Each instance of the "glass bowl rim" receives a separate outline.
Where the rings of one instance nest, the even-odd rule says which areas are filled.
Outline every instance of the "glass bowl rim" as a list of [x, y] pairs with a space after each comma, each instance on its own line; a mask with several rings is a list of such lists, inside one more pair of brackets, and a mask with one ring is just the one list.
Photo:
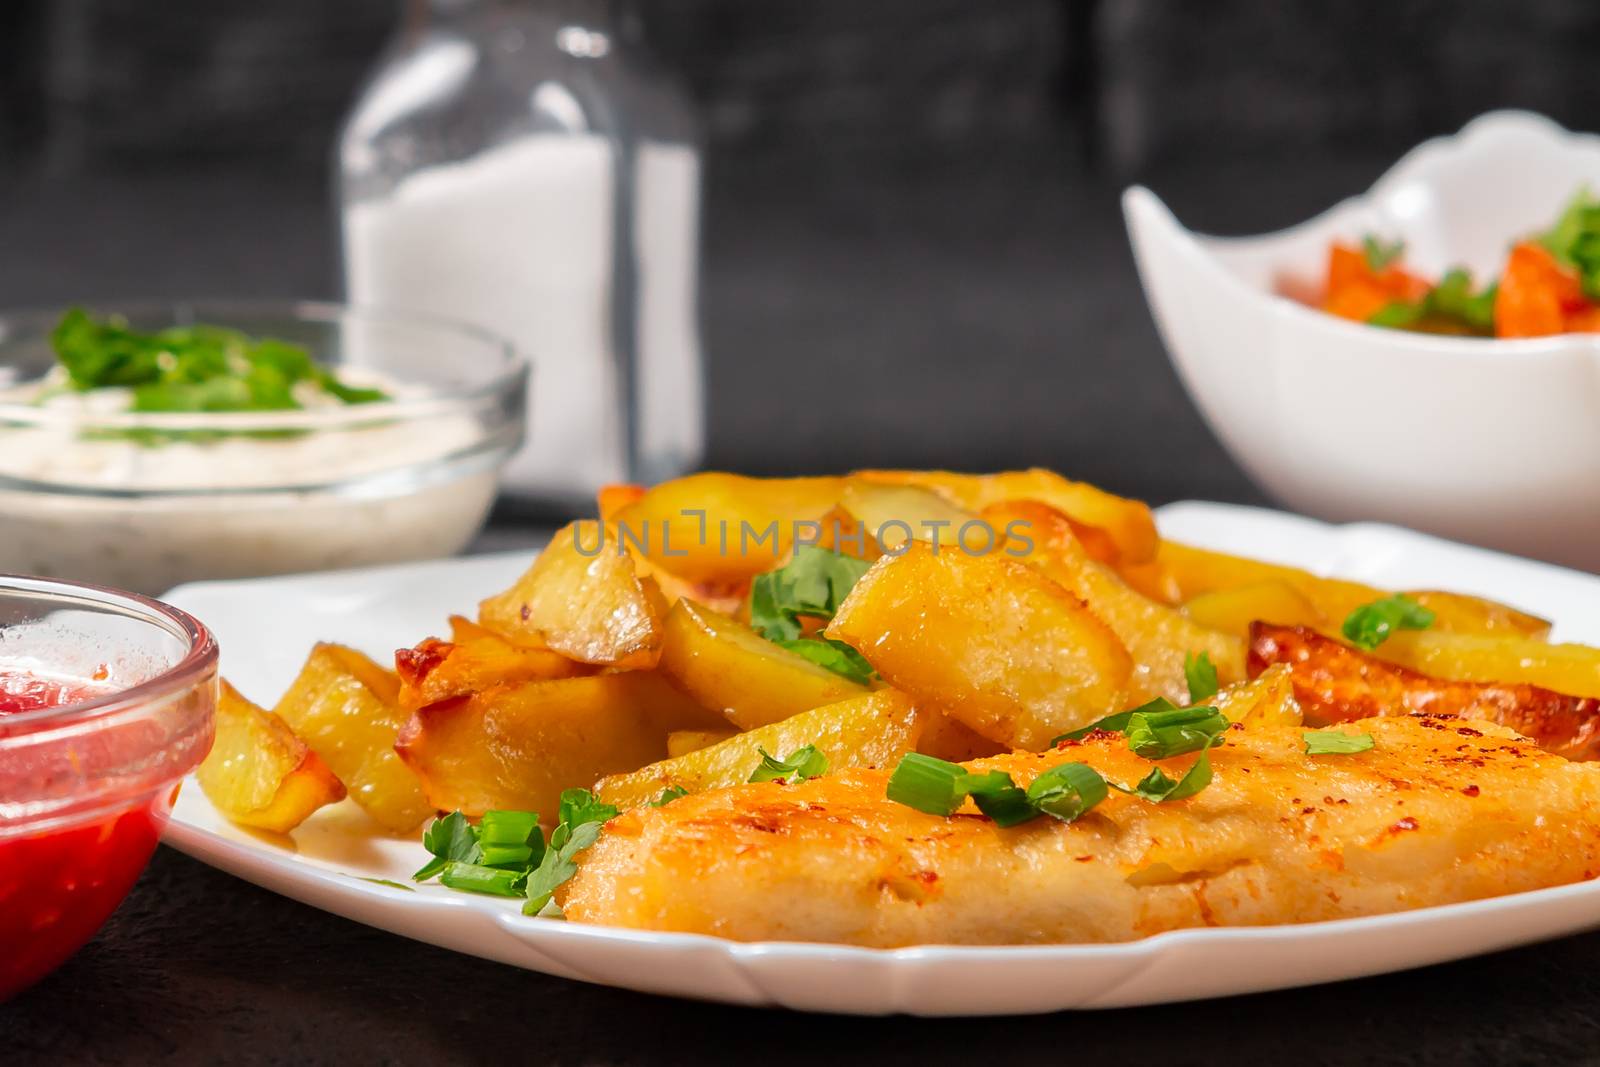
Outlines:
[[15, 402], [0, 401], [0, 420], [16, 425], [79, 426], [117, 430], [136, 429], [180, 431], [333, 430], [365, 426], [377, 422], [403, 422], [451, 413], [525, 388], [533, 364], [512, 342], [479, 325], [447, 316], [326, 300], [202, 298], [190, 300], [91, 300], [78, 305], [34, 306], [0, 309], [0, 347], [8, 341], [10, 324], [25, 323], [47, 338], [50, 326], [72, 306], [81, 306], [97, 313], [171, 318], [173, 323], [239, 316], [255, 316], [307, 323], [334, 323], [352, 318], [380, 326], [413, 329], [465, 338], [492, 351], [499, 362], [483, 381], [457, 388], [431, 389], [427, 395], [368, 404], [268, 412], [70, 414]]
[[122, 609], [123, 614], [147, 625], [157, 626], [189, 643], [183, 658], [145, 681], [82, 701], [7, 715], [0, 719], [0, 753], [10, 739], [29, 737], [50, 729], [108, 717], [193, 689], [218, 670], [219, 646], [211, 630], [191, 614], [149, 596], [89, 583], [13, 574], [0, 574], [0, 598], [13, 593], [43, 597], [62, 594], [79, 601]]

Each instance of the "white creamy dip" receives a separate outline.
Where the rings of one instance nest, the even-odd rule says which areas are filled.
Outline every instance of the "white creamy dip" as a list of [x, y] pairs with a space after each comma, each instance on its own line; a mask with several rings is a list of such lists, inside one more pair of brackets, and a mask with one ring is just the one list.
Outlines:
[[[448, 555], [463, 547], [480, 526], [495, 495], [496, 472], [480, 460], [465, 467], [448, 461], [481, 439], [480, 427], [466, 415], [438, 415], [269, 438], [245, 436], [148, 444], [116, 436], [85, 436], [67, 420], [49, 425], [8, 425], [4, 405], [33, 400], [39, 384], [0, 392], [0, 571], [80, 580], [157, 594], [187, 580], [309, 571]], [[116, 389], [51, 396], [42, 409], [87, 417], [125, 409], [127, 401]], [[359, 409], [380, 417], [381, 404]], [[377, 382], [394, 396], [403, 391]]]

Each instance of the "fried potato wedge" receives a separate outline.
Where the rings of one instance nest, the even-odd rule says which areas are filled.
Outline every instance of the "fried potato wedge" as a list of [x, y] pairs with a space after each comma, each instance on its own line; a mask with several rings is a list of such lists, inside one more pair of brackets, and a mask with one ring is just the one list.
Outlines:
[[912, 541], [901, 556], [881, 558], [855, 586], [826, 630], [828, 636], [854, 646], [890, 684], [923, 705], [945, 712], [995, 743], [1039, 750], [1055, 736], [1087, 724], [1122, 706], [1134, 663], [1114, 632], [1078, 599], [1032, 566], [996, 555], [972, 556], [956, 550], [937, 552], [921, 541]]
[[1160, 695], [1181, 705], [1189, 701], [1184, 665], [1187, 656], [1205, 653], [1216, 668], [1219, 681], [1225, 685], [1245, 679], [1245, 646], [1243, 638], [1202, 626], [1176, 609], [1149, 599], [1126, 585], [1110, 567], [1091, 558], [1077, 538], [1067, 517], [1053, 508], [1034, 501], [1018, 501], [988, 512], [997, 518], [1028, 522], [1032, 546], [1025, 559], [1082, 601], [1112, 629], [1135, 662], [1129, 693], [1138, 703]]
[[1261, 621], [1293, 626], [1325, 627], [1331, 624], [1307, 597], [1288, 584], [1280, 581], [1269, 581], [1255, 584], [1228, 588], [1198, 595], [1183, 605], [1183, 614], [1202, 626], [1236, 635], [1243, 641], [1248, 639], [1251, 623]]
[[832, 477], [764, 479], [721, 473], [701, 473], [659, 484], [615, 514], [616, 523], [626, 529], [632, 545], [654, 565], [692, 583], [736, 584], [777, 567], [788, 554], [796, 534], [795, 523], [817, 520], [838, 503], [844, 480]]
[[735, 727], [746, 730], [761, 727], [807, 710], [862, 695], [867, 689], [766, 639], [738, 621], [687, 600], [680, 600], [667, 614], [659, 669], [666, 678], [704, 707], [720, 710]]
[[852, 478], [845, 483], [840, 507], [849, 514], [858, 518], [863, 527], [872, 534], [885, 551], [895, 551], [908, 540], [916, 539], [942, 545], [954, 545], [963, 527], [979, 519], [977, 515], [956, 505], [934, 489], [908, 484], [903, 485], [879, 483], [868, 479]]
[[1525, 683], [1452, 681], [1439, 679], [1384, 662], [1306, 628], [1282, 627], [1262, 623], [1254, 626], [1250, 652], [1250, 670], [1257, 673], [1274, 664], [1287, 664], [1291, 671], [1295, 695], [1308, 720], [1318, 725], [1371, 717], [1422, 713], [1488, 720], [1518, 731], [1546, 750], [1576, 761], [1600, 757], [1600, 700], [1566, 695]]
[[[1363, 605], [1390, 595], [1388, 591], [1358, 582], [1322, 577], [1301, 569], [1189, 546], [1168, 540], [1162, 542], [1157, 557], [1165, 578], [1175, 584], [1181, 600], [1188, 602], [1207, 593], [1277, 582], [1290, 587], [1311, 603], [1329, 626], [1338, 627], [1350, 612]], [[1498, 636], [1543, 637], [1549, 633], [1549, 622], [1503, 604], [1479, 597], [1432, 591], [1406, 593], [1435, 612], [1434, 629], [1455, 632], [1492, 634]]]
[[300, 673], [274, 709], [277, 715], [307, 744], [348, 789], [350, 796], [376, 821], [394, 833], [412, 830], [432, 811], [417, 780], [396, 755], [393, 745], [409, 715], [398, 706], [399, 678], [360, 652], [340, 645], [320, 643], [314, 647]]
[[602, 522], [612, 522], [624, 508], [633, 504], [643, 497], [646, 491], [645, 487], [635, 484], [612, 484], [600, 487], [596, 495], [597, 515]]
[[739, 730], [679, 730], [669, 733], [667, 739], [667, 754], [669, 759], [679, 757], [712, 746], [737, 735]]
[[322, 761], [279, 716], [248, 701], [224, 679], [215, 713], [215, 739], [212, 749], [195, 773], [206, 798], [226, 817], [239, 824], [277, 833], [288, 833], [319, 807], [345, 798], [346, 789]]
[[481, 602], [478, 622], [515, 640], [531, 640], [575, 661], [622, 669], [652, 668], [659, 656], [665, 603], [654, 582], [637, 574], [632, 557], [616, 525], [580, 520], [561, 529], [512, 588]]
[[862, 521], [841, 506], [836, 505], [818, 520], [820, 528], [816, 544], [831, 551], [870, 562], [883, 556], [882, 548]]
[[886, 689], [796, 715], [789, 719], [741, 734], [720, 743], [628, 773], [604, 777], [595, 787], [601, 799], [624, 809], [648, 803], [671, 786], [693, 793], [747, 782], [761, 761], [761, 749], [780, 759], [807, 745], [813, 745], [828, 757], [830, 772], [853, 767], [884, 767], [916, 748], [925, 720], [906, 695]]
[[1295, 697], [1292, 669], [1286, 664], [1275, 664], [1267, 667], [1254, 679], [1224, 688], [1211, 702], [1230, 722], [1241, 722], [1248, 725], [1289, 726], [1301, 725], [1305, 718]]
[[1358, 607], [1389, 595], [1388, 591], [1357, 582], [1322, 577], [1301, 569], [1195, 547], [1164, 539], [1159, 546], [1158, 558], [1168, 577], [1176, 586], [1181, 600], [1187, 602], [1201, 595], [1217, 591], [1274, 582], [1289, 586], [1310, 602], [1325, 619], [1335, 626]]
[[852, 480], [889, 484], [912, 485], [933, 489], [966, 511], [976, 513], [993, 504], [1014, 500], [1032, 500], [1051, 506], [1078, 523], [1098, 528], [1116, 545], [1119, 564], [1139, 564], [1155, 558], [1159, 541], [1153, 516], [1146, 503], [1116, 496], [1090, 484], [1071, 481], [1053, 472], [1039, 468], [982, 475], [938, 471], [864, 470], [851, 475]]
[[941, 712], [928, 712], [925, 716], [925, 725], [915, 751], [952, 762], [959, 762], [998, 754], [1006, 750], [1004, 746], [983, 737], [960, 721]]
[[554, 822], [562, 789], [590, 786], [598, 777], [658, 761], [667, 754], [666, 739], [671, 730], [700, 726], [702, 711], [654, 672], [624, 672], [513, 685], [417, 709], [402, 731], [394, 749], [421, 782], [431, 807], [475, 816], [492, 809], [530, 810]]
[[401, 683], [398, 698], [399, 706], [408, 711], [443, 700], [521, 682], [580, 676], [594, 672], [596, 668], [567, 658], [549, 650], [519, 646], [493, 632], [458, 617], [452, 620], [452, 630], [466, 638], [448, 642], [429, 637], [413, 648], [396, 650], [396, 671]]
[[1476, 634], [1429, 631], [1404, 631], [1394, 634], [1372, 653], [1375, 657], [1433, 677], [1460, 681], [1522, 683], [1582, 697], [1600, 698], [1600, 649], [1578, 644], [1553, 644], [1534, 639], [1508, 639]]
[[1550, 621], [1485, 598], [1441, 591], [1408, 591], [1404, 594], [1435, 613], [1434, 629], [1458, 633], [1521, 638], [1539, 641], [1547, 639], [1552, 625]]

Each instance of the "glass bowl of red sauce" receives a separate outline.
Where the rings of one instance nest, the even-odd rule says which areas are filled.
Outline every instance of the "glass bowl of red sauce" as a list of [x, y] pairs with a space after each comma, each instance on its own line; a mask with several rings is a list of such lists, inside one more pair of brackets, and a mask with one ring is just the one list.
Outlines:
[[0, 575], [0, 1002], [39, 979], [74, 953], [111, 915], [148, 863], [182, 780], [204, 758], [212, 743], [218, 655], [216, 642], [204, 626], [180, 610], [134, 594], [70, 582]]

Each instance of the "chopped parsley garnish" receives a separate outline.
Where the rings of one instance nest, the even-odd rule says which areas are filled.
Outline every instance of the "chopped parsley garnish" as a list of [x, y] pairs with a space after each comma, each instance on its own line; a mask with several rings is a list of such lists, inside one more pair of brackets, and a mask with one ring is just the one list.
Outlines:
[[382, 390], [356, 387], [340, 381], [332, 371], [315, 363], [305, 347], [276, 338], [253, 338], [237, 330], [207, 325], [174, 326], [151, 333], [136, 332], [116, 317], [97, 319], [79, 307], [67, 311], [50, 338], [70, 389], [80, 392], [109, 387], [131, 389], [130, 411], [148, 413], [260, 412], [302, 409], [306, 390], [323, 393], [345, 404], [364, 404], [390, 399]]
[[827, 757], [813, 745], [807, 745], [792, 752], [787, 759], [779, 760], [760, 748], [761, 762], [748, 780], [753, 783], [780, 780], [792, 783], [827, 774], [829, 763]]
[[807, 635], [801, 618], [830, 621], [847, 595], [870, 566], [868, 562], [814, 545], [797, 546], [792, 559], [782, 568], [755, 577], [750, 594], [750, 625], [768, 640], [858, 684], [868, 684], [875, 674], [871, 666], [854, 648], [842, 642]]
[[1419, 630], [1427, 629], [1435, 620], [1435, 612], [1401, 594], [1396, 594], [1359, 607], [1352, 611], [1343, 622], [1341, 632], [1346, 639], [1359, 648], [1370, 651], [1379, 646], [1397, 631], [1402, 629]]
[[475, 827], [459, 810], [435, 820], [424, 833], [423, 845], [435, 857], [412, 877], [420, 883], [436, 876], [448, 888], [494, 895], [525, 898], [524, 914], [538, 914], [549, 904], [551, 894], [577, 872], [575, 856], [595, 842], [605, 822], [619, 813], [616, 807], [600, 802], [587, 789], [566, 790], [561, 795], [559, 820], [547, 843], [536, 813], [521, 811], [488, 811]]
[[1309, 755], [1352, 754], [1371, 750], [1375, 743], [1373, 736], [1365, 733], [1351, 734], [1333, 730], [1324, 731], [1303, 731], [1302, 736], [1306, 744], [1305, 752]]
[[651, 807], [662, 807], [677, 799], [688, 795], [688, 790], [681, 786], [669, 786], [660, 793], [656, 798], [649, 802]]
[[1191, 653], [1185, 654], [1184, 671], [1190, 702], [1197, 705], [1215, 696], [1219, 689], [1219, 683], [1217, 671], [1207, 652], [1203, 651], [1197, 654]]
[[1362, 250], [1367, 267], [1375, 273], [1380, 272], [1392, 265], [1402, 256], [1405, 250], [1405, 242], [1401, 240], [1387, 242], [1375, 235], [1369, 234], [1362, 238]]

